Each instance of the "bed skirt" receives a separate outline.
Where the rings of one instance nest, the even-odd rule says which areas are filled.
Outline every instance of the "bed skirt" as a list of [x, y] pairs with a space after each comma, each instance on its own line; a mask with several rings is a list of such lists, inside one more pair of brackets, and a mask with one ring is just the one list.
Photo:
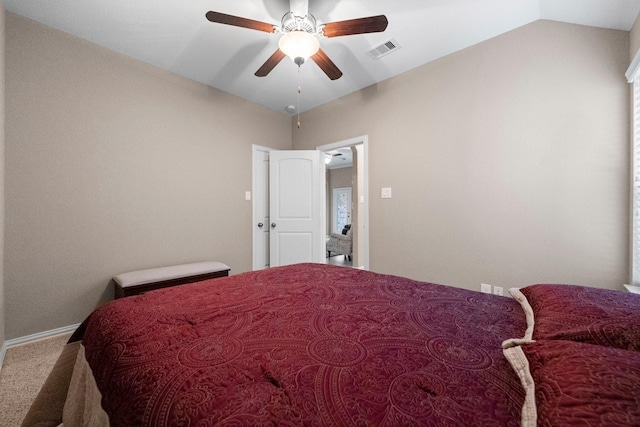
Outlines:
[[85, 352], [81, 340], [66, 344], [60, 356], [22, 423], [22, 427], [33, 426], [43, 427], [70, 426], [86, 426], [105, 427], [109, 426], [109, 418], [101, 406], [101, 396], [90, 368], [85, 358]]

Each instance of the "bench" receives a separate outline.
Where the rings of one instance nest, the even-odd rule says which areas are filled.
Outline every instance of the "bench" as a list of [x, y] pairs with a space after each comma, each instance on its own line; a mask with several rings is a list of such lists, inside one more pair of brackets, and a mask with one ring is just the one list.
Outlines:
[[207, 261], [194, 263], [149, 269], [123, 273], [113, 277], [115, 285], [115, 297], [116, 299], [128, 296], [142, 294], [152, 290], [210, 279], [228, 276], [230, 267], [220, 262]]

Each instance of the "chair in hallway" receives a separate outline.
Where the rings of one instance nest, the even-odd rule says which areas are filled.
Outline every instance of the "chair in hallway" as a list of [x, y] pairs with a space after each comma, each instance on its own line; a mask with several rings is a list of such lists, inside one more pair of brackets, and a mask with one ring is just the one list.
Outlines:
[[352, 237], [353, 233], [349, 224], [343, 229], [343, 233], [331, 233], [330, 237], [327, 243], [326, 248], [329, 258], [333, 255], [345, 255], [350, 261], [352, 254]]

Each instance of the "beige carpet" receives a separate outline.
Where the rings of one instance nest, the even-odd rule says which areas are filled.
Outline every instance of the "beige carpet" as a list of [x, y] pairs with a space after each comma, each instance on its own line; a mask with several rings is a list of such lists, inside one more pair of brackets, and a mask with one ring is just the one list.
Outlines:
[[0, 374], [0, 427], [19, 427], [29, 408], [54, 365], [71, 333], [67, 333], [48, 338], [39, 340], [9, 348], [6, 353]]

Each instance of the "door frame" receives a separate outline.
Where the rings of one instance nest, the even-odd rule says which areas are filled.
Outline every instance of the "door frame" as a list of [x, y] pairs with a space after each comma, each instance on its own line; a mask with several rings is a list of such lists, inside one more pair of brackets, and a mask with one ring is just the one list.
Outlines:
[[[368, 134], [328, 144], [317, 146], [316, 149], [321, 151], [326, 152], [342, 148], [348, 148], [362, 144], [363, 148], [362, 157], [363, 155], [363, 192], [362, 196], [364, 200], [356, 200], [356, 203], [359, 203], [359, 208], [363, 209], [363, 249], [362, 254], [359, 254], [361, 259], [361, 267], [365, 270], [369, 270], [370, 266], [369, 253], [369, 172], [368, 149]], [[356, 193], [358, 198], [357, 189], [356, 184]], [[326, 216], [326, 209], [324, 212]]]

